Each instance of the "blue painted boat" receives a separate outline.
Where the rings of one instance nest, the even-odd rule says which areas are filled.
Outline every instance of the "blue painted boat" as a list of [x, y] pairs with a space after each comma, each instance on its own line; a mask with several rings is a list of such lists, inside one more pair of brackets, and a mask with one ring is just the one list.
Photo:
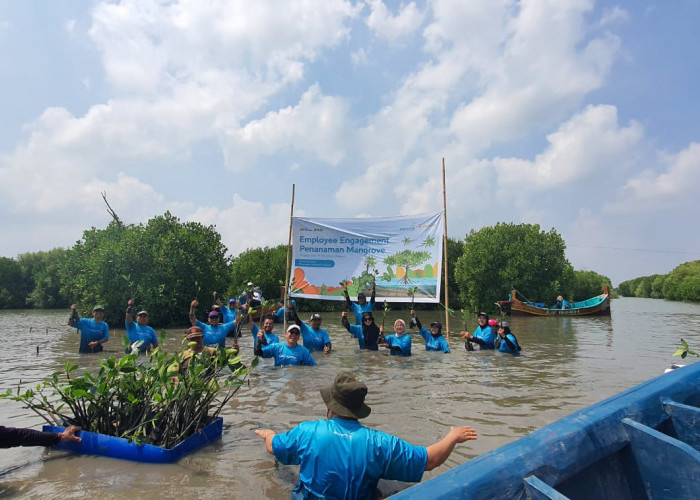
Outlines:
[[[57, 449], [74, 452], [74, 453], [95, 455], [147, 463], [172, 463], [187, 455], [220, 438], [223, 430], [223, 417], [218, 417], [207, 426], [170, 449], [148, 444], [139, 445], [126, 439], [92, 432], [81, 431], [79, 435], [82, 439], [81, 443], [73, 442], [62, 442], [57, 445]], [[42, 427], [44, 432], [61, 432], [65, 428], [46, 425]]]
[[501, 498], [514, 499], [695, 499], [700, 498], [700, 361], [655, 378], [553, 423], [527, 436], [456, 467], [441, 475], [400, 492], [393, 498], [430, 499], [466, 498], [473, 499]]

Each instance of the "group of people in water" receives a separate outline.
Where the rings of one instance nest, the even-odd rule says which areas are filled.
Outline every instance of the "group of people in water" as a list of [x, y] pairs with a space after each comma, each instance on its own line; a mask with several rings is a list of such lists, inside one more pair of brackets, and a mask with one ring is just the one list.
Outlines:
[[[359, 376], [348, 371], [337, 375], [332, 385], [319, 389], [327, 409], [326, 418], [302, 423], [282, 434], [270, 429], [254, 430], [265, 442], [266, 450], [283, 464], [300, 465], [299, 481], [292, 494], [292, 498], [372, 498], [380, 478], [414, 482], [421, 480], [423, 473], [443, 464], [458, 443], [478, 438], [476, 431], [468, 426], [453, 428], [442, 438], [429, 446], [417, 446], [390, 434], [363, 426], [359, 421], [370, 414], [371, 408], [364, 402], [368, 388]], [[200, 354], [214, 354], [220, 348], [227, 348], [227, 338], [233, 337], [231, 347], [237, 349], [242, 325], [247, 321], [252, 336], [255, 355], [274, 359], [275, 365], [316, 365], [312, 352], [331, 353], [333, 348], [328, 331], [322, 328], [322, 316], [314, 312], [306, 322], [300, 318], [292, 300], [288, 302], [281, 315], [270, 313], [261, 315], [259, 324], [253, 320], [255, 306], [261, 304], [257, 296], [238, 297], [223, 304], [215, 291], [215, 304], [207, 314], [206, 322], [197, 319], [198, 300], [191, 301], [189, 312], [190, 326], [186, 331], [187, 350], [182, 353], [178, 369], [180, 373]], [[370, 300], [362, 293], [354, 303], [345, 291], [347, 311], [341, 313], [342, 326], [358, 341], [359, 349], [374, 350], [387, 347], [391, 355], [411, 356], [412, 340], [404, 320], [398, 318], [393, 325], [393, 333], [385, 335], [384, 326], [376, 324], [373, 312], [375, 296], [374, 287]], [[461, 331], [468, 351], [474, 343], [481, 349], [495, 349], [516, 354], [521, 349], [506, 322], [498, 324], [483, 313], [478, 314], [478, 326], [473, 333]], [[109, 338], [109, 330], [104, 321], [104, 308], [98, 305], [93, 308], [92, 319], [80, 318], [73, 304], [69, 324], [81, 332], [80, 352], [100, 352]], [[149, 350], [158, 346], [158, 339], [148, 322], [148, 311], [135, 312], [134, 300], [128, 300], [125, 316], [125, 325], [132, 352]], [[426, 329], [412, 308], [410, 325], [417, 328], [427, 351], [450, 352], [449, 342], [443, 337], [441, 322], [432, 322]], [[273, 332], [278, 319], [289, 324], [282, 339]], [[46, 437], [42, 444], [74, 439], [72, 429], [70, 435]]]
[[[322, 318], [319, 313], [312, 314], [307, 323], [298, 316], [295, 301], [288, 300], [287, 306], [261, 316], [261, 327], [253, 320], [256, 307], [261, 305], [262, 294], [254, 291], [249, 298], [247, 292], [223, 305], [218, 294], [214, 292], [215, 303], [207, 314], [207, 322], [201, 321], [196, 317], [197, 299], [191, 302], [189, 312], [190, 327], [186, 332], [187, 340], [196, 342], [204, 348], [226, 348], [227, 337], [233, 337], [232, 347], [238, 350], [237, 340], [241, 334], [241, 327], [247, 320], [253, 339], [254, 354], [266, 358], [274, 358], [275, 366], [288, 365], [316, 365], [311, 353], [318, 351], [328, 355], [333, 347], [328, 331], [321, 328]], [[345, 288], [344, 293], [347, 311], [341, 312], [341, 324], [358, 342], [359, 349], [375, 350], [386, 347], [391, 355], [412, 356], [412, 339], [404, 319], [397, 319], [393, 325], [393, 333], [385, 335], [384, 326], [376, 324], [373, 312], [375, 301], [375, 289], [373, 285], [371, 297], [368, 301], [364, 293], [359, 293], [355, 303], [350, 298]], [[477, 317], [478, 324], [473, 332], [461, 331], [460, 335], [465, 341], [466, 351], [473, 351], [475, 343], [482, 350], [494, 350], [515, 355], [522, 350], [508, 322], [490, 319], [487, 313], [481, 311]], [[79, 353], [102, 352], [103, 344], [109, 340], [109, 329], [104, 320], [104, 308], [98, 305], [93, 308], [93, 319], [79, 317], [75, 305], [71, 305], [69, 325], [77, 328], [81, 335]], [[157, 334], [148, 324], [148, 313], [145, 309], [135, 313], [134, 300], [129, 299], [125, 315], [126, 334], [132, 347], [144, 353], [158, 346]], [[425, 328], [414, 310], [410, 309], [411, 327], [415, 326], [425, 343], [425, 351], [451, 352], [449, 343], [442, 333], [442, 323], [435, 321]], [[275, 323], [286, 319], [288, 324], [282, 340], [274, 332]], [[354, 324], [350, 322], [348, 311], [354, 316]]]

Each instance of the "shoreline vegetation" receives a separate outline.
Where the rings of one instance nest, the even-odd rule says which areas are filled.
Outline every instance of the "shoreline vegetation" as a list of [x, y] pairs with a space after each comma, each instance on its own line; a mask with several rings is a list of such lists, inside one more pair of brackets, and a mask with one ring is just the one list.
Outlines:
[[[77, 302], [81, 316], [86, 316], [96, 303], [104, 305], [108, 324], [118, 327], [123, 321], [123, 306], [132, 297], [138, 306], [149, 310], [151, 326], [159, 328], [182, 324], [192, 300], [197, 299], [204, 305], [214, 304], [213, 290], [223, 298], [238, 297], [250, 281], [260, 287], [269, 304], [278, 302], [286, 271], [286, 245], [249, 249], [234, 257], [230, 255], [215, 227], [193, 222], [182, 222], [168, 211], [141, 224], [125, 224], [116, 216], [103, 230], [93, 227], [84, 231], [82, 237], [72, 247], [20, 254], [17, 258], [0, 257], [0, 309], [64, 309]], [[470, 231], [463, 240], [448, 238], [446, 248], [449, 276], [450, 311], [496, 312], [495, 301], [506, 300], [512, 288], [535, 301], [552, 304], [560, 294], [571, 302], [598, 295], [606, 284], [612, 288], [610, 279], [593, 271], [575, 270], [565, 256], [566, 242], [554, 229], [545, 231], [535, 224], [499, 223], [492, 226]], [[618, 288], [620, 295], [700, 301], [700, 261], [684, 263], [667, 275], [656, 275], [623, 282]], [[305, 299], [296, 299], [298, 311], [342, 311], [343, 302]], [[439, 304], [416, 304], [416, 309], [427, 310], [444, 307]], [[441, 276], [442, 304], [444, 300], [445, 282]], [[364, 275], [355, 277], [352, 282], [361, 282]], [[408, 304], [396, 304], [396, 308], [409, 308]]]

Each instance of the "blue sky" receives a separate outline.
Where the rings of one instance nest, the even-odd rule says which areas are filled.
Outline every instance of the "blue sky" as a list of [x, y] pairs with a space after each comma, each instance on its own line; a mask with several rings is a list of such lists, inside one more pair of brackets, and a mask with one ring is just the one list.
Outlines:
[[19, 253], [71, 246], [90, 226], [103, 227], [110, 221], [99, 193], [106, 192], [112, 206], [126, 223], [143, 222], [168, 210], [182, 219], [216, 225], [233, 256], [248, 248], [286, 243], [292, 184], [296, 185], [295, 215], [314, 217], [386, 216], [437, 211], [442, 208], [441, 161], [446, 163], [449, 235], [456, 238], [496, 222], [537, 223], [545, 230], [556, 229], [567, 241], [567, 256], [576, 269], [593, 270], [610, 277], [614, 284], [643, 274], [666, 273], [682, 262], [700, 259], [700, 203], [700, 102], [698, 98], [700, 1], [489, 0], [248, 2], [238, 1], [0, 1], [0, 256], [16, 257]]

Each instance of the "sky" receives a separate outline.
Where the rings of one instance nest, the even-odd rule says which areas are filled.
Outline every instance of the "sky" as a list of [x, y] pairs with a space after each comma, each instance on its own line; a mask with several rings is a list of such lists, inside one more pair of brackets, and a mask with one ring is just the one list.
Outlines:
[[309, 217], [381, 217], [433, 212], [443, 209], [442, 163], [445, 159], [448, 236], [462, 240], [470, 231], [501, 222], [539, 224], [543, 231], [557, 230], [567, 243], [566, 255], [575, 269], [596, 271], [618, 282], [671, 270], [683, 262], [700, 259], [700, 105], [699, 92], [700, 3], [695, 0], [437, 0], [433, 1], [331, 0], [160, 0], [87, 1], [0, 0], [0, 257], [73, 245], [89, 227], [105, 228], [110, 220], [101, 192], [122, 220], [136, 225], [168, 211], [182, 220], [215, 225], [232, 257], [249, 248], [287, 244], [294, 185], [294, 215]]

